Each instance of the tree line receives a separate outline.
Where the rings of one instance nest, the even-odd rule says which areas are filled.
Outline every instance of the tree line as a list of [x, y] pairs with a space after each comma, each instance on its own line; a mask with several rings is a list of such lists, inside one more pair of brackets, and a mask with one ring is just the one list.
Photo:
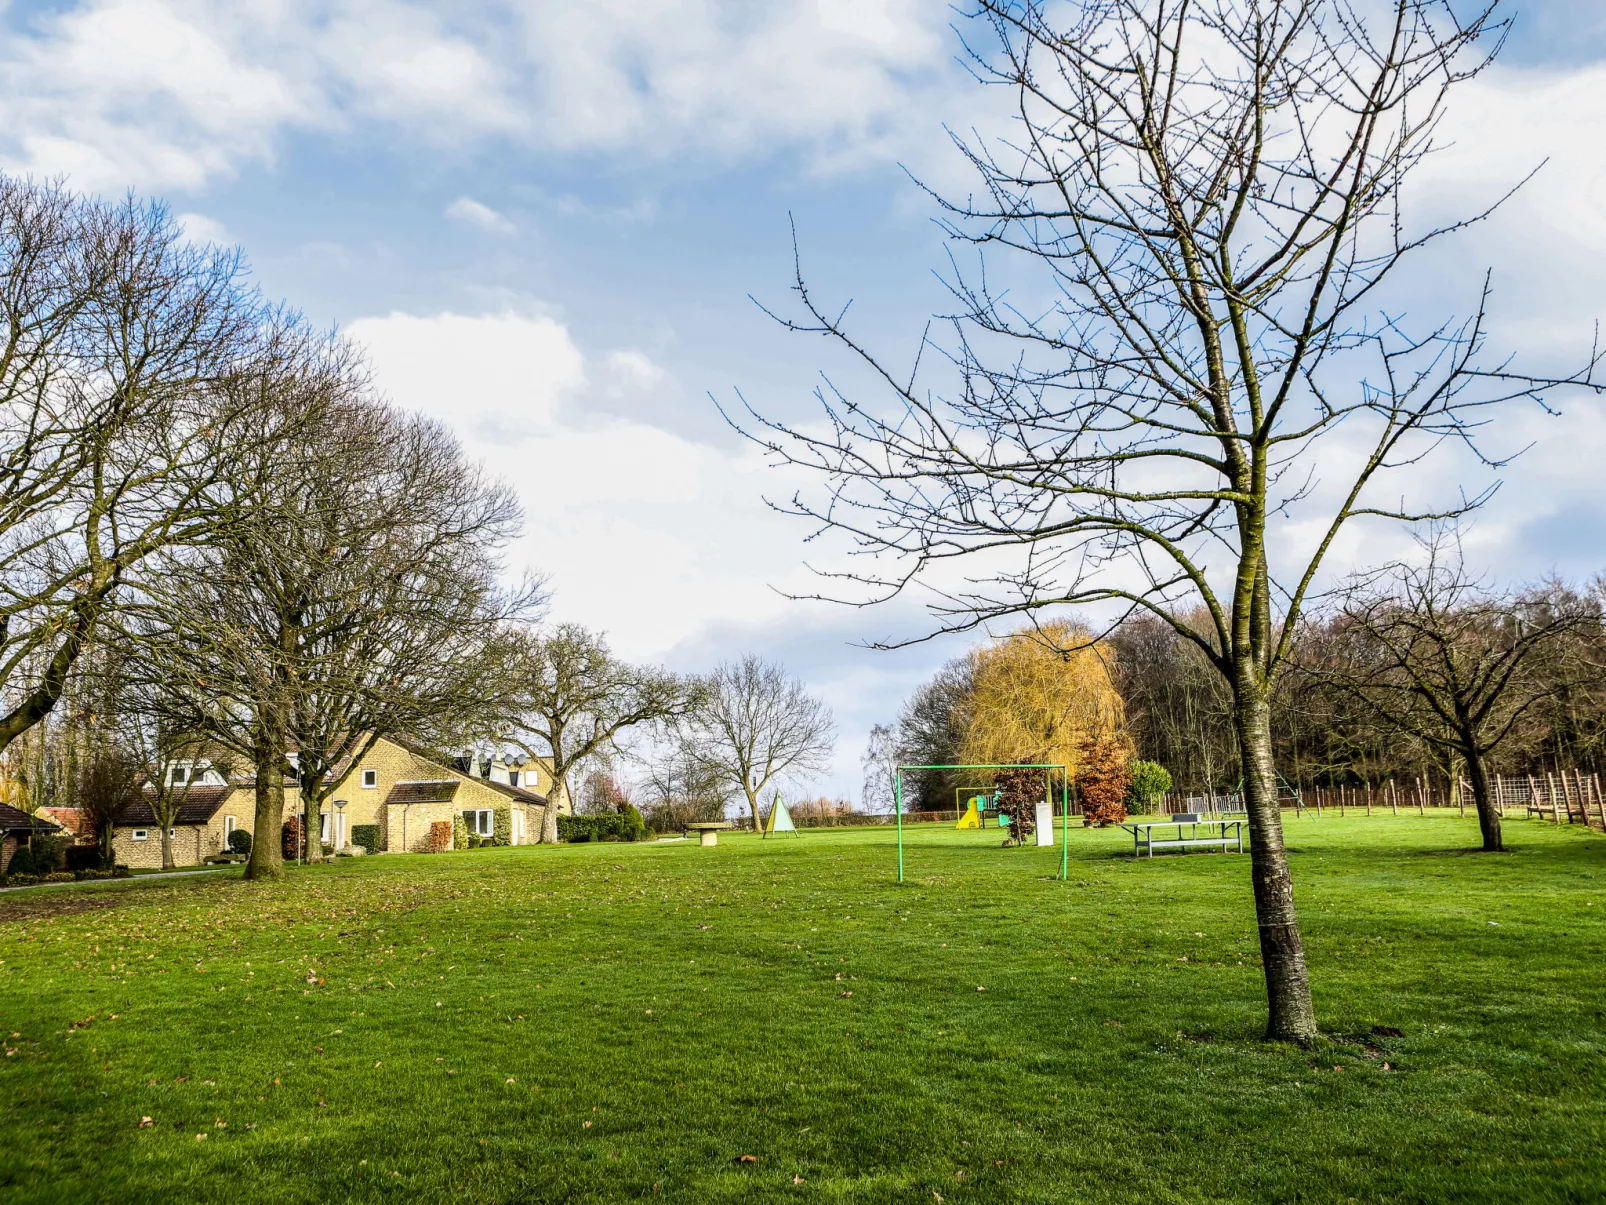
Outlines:
[[752, 657], [693, 677], [626, 663], [584, 627], [544, 623], [548, 591], [540, 577], [510, 575], [504, 557], [523, 520], [514, 493], [471, 460], [445, 426], [391, 405], [374, 385], [359, 347], [261, 296], [238, 252], [190, 243], [162, 205], [133, 198], [109, 204], [51, 183], [0, 177], [0, 418], [5, 454], [0, 503], [0, 787], [27, 810], [68, 803], [88, 810], [109, 859], [114, 818], [136, 798], [151, 803], [170, 866], [170, 830], [184, 796], [167, 769], [200, 758], [255, 787], [255, 822], [248, 877], [278, 877], [287, 782], [314, 816], [377, 738], [400, 735], [444, 754], [487, 742], [546, 760], [555, 780], [538, 836], [552, 842], [572, 772], [638, 725], [662, 725], [682, 762], [743, 794], [756, 816], [756, 793], [777, 776], [817, 767], [829, 746], [829, 715], [781, 670]]

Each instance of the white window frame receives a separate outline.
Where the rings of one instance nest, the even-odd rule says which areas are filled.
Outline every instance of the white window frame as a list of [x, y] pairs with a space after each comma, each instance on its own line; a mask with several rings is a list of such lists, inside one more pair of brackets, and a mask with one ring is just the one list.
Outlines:
[[168, 835], [170, 840], [177, 838], [177, 829], [176, 828], [169, 828]]
[[320, 812], [319, 816], [320, 820], [320, 843], [328, 843], [330, 839], [329, 833], [330, 827], [330, 812]]
[[[495, 814], [493, 809], [463, 809], [461, 813], [470, 834], [484, 838], [494, 836], [495, 830]], [[481, 829], [481, 825], [489, 826]], [[475, 817], [471, 822], [470, 817]]]
[[225, 845], [237, 826], [236, 818], [232, 815], [225, 815], [224, 820], [224, 837]]
[[135, 841], [144, 841], [148, 839], [148, 830], [144, 829], [133, 829], [131, 839]]
[[509, 785], [515, 787], [519, 786], [519, 781], [520, 771], [510, 769], [508, 773], [509, 777]]
[[366, 789], [372, 789], [377, 788], [377, 770], [371, 769], [365, 769], [361, 771], [361, 786]]

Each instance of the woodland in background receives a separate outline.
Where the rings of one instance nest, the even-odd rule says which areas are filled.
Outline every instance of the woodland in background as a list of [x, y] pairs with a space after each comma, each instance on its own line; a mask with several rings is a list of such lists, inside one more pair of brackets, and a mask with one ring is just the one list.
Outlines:
[[[1455, 796], [1470, 767], [1453, 734], [1456, 694], [1478, 728], [1486, 774], [1522, 775], [1562, 769], [1597, 770], [1606, 736], [1606, 629], [1601, 620], [1606, 585], [1599, 579], [1583, 590], [1553, 580], [1503, 592], [1475, 582], [1442, 543], [1427, 547], [1425, 567], [1396, 566], [1342, 588], [1300, 625], [1289, 670], [1273, 698], [1272, 721], [1278, 773], [1293, 787], [1334, 787], [1423, 777]], [[1138, 614], [1097, 640], [1070, 624], [1045, 624], [950, 661], [906, 702], [895, 725], [878, 729], [866, 767], [875, 778], [889, 765], [1045, 760], [1079, 767], [1099, 741], [1115, 741], [1133, 758], [1165, 767], [1177, 792], [1214, 796], [1239, 790], [1241, 773], [1229, 687], [1198, 647], [1159, 617]], [[927, 771], [904, 776], [908, 811], [951, 811], [957, 792], [992, 782], [984, 773]], [[1447, 716], [1434, 709], [1434, 697], [1445, 701]], [[1209, 632], [1201, 615], [1195, 630]]]

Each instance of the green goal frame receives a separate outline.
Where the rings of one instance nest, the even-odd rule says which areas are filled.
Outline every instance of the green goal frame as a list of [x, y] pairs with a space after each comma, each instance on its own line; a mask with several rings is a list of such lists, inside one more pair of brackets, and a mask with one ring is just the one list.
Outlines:
[[[1070, 792], [1068, 767], [1062, 764], [997, 763], [993, 764], [919, 765], [900, 765], [895, 767], [895, 810], [897, 838], [897, 883], [905, 882], [905, 865], [902, 818], [903, 810], [903, 776], [906, 771], [939, 771], [1037, 769], [1060, 772], [1062, 793], [1062, 827], [1060, 881], [1068, 881], [1069, 821], [1069, 802]], [[1047, 791], [1051, 805], [1053, 801], [1052, 775], [1047, 776]]]

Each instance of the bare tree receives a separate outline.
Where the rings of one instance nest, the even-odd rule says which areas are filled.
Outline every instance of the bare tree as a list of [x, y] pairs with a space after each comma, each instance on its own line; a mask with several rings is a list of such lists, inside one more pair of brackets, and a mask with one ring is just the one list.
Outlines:
[[218, 488], [219, 502], [233, 518], [205, 547], [171, 550], [139, 582], [139, 597], [119, 631], [130, 673], [150, 684], [169, 710], [168, 724], [202, 733], [255, 768], [255, 834], [246, 877], [273, 878], [283, 874], [279, 835], [283, 821], [287, 736], [301, 656], [319, 621], [316, 606], [327, 560], [339, 556], [343, 549], [324, 547], [310, 562], [300, 534], [316, 530], [322, 485], [330, 474], [351, 471], [328, 454], [351, 410], [363, 408], [362, 380], [348, 346], [312, 335], [292, 319], [279, 328], [259, 362], [229, 385], [253, 401], [254, 421], [248, 449]]
[[[1392, 475], [1447, 442], [1468, 447], [1493, 408], [1590, 375], [1543, 380], [1485, 360], [1487, 283], [1470, 316], [1413, 330], [1395, 316], [1365, 317], [1398, 266], [1421, 247], [1483, 215], [1425, 227], [1409, 222], [1402, 185], [1434, 150], [1449, 93], [1483, 68], [1504, 27], [1481, 5], [1465, 18], [1437, 0], [1396, 0], [1376, 15], [1343, 0], [975, 0], [989, 40], [970, 47], [975, 74], [1015, 97], [1013, 136], [955, 141], [981, 181], [976, 196], [939, 200], [951, 238], [975, 253], [974, 271], [957, 256], [948, 282], [956, 310], [924, 339], [913, 369], [896, 368], [856, 342], [839, 306], [819, 302], [798, 271], [794, 330], [826, 337], [849, 352], [891, 404], [884, 410], [829, 382], [820, 392], [825, 430], [753, 419], [777, 458], [820, 474], [828, 497], [799, 496], [785, 507], [847, 537], [880, 567], [853, 573], [861, 604], [921, 583], [938, 591], [937, 614], [948, 629], [1063, 605], [1110, 603], [1151, 612], [1192, 643], [1229, 684], [1253, 843], [1252, 878], [1267, 993], [1269, 1037], [1308, 1044], [1317, 1033], [1278, 804], [1269, 709], [1307, 598], [1339, 533], [1356, 518], [1411, 520], [1481, 502], [1408, 505], [1384, 494]], [[1203, 632], [1183, 618], [1199, 607], [1209, 616]]]
[[130, 199], [117, 204], [94, 203], [54, 186], [0, 176], [0, 438], [6, 468], [0, 476], [0, 750], [47, 714], [61, 697], [72, 668], [131, 571], [157, 551], [203, 539], [227, 518], [212, 487], [230, 468], [245, 436], [237, 396], [219, 386], [255, 348], [264, 312], [236, 253], [189, 244], [163, 207]]
[[1367, 705], [1394, 727], [1444, 755], [1447, 764], [1464, 769], [1472, 788], [1485, 852], [1503, 849], [1499, 808], [1491, 789], [1488, 758], [1526, 722], [1536, 720], [1538, 707], [1555, 694], [1556, 677], [1534, 672], [1549, 646], [1586, 624], [1599, 624], [1599, 610], [1589, 601], [1546, 590], [1514, 598], [1488, 589], [1468, 574], [1457, 542], [1442, 537], [1429, 542], [1425, 564], [1401, 564], [1352, 584], [1332, 621], [1335, 639], [1328, 644], [1332, 657], [1312, 670]]
[[803, 778], [825, 769], [834, 747], [834, 725], [827, 705], [808, 694], [802, 682], [788, 677], [783, 667], [749, 655], [738, 661], [721, 665], [703, 680], [705, 694], [699, 706], [689, 713], [678, 731], [685, 757], [742, 794], [748, 804], [753, 831], [760, 828], [759, 797], [769, 784], [783, 778]]
[[629, 665], [613, 656], [604, 637], [575, 624], [560, 624], [548, 630], [507, 629], [500, 652], [505, 685], [502, 736], [533, 758], [548, 760], [552, 780], [539, 837], [540, 843], [557, 843], [557, 817], [567, 796], [569, 775], [577, 765], [610, 748], [627, 728], [683, 716], [700, 697], [696, 683], [655, 668]]

